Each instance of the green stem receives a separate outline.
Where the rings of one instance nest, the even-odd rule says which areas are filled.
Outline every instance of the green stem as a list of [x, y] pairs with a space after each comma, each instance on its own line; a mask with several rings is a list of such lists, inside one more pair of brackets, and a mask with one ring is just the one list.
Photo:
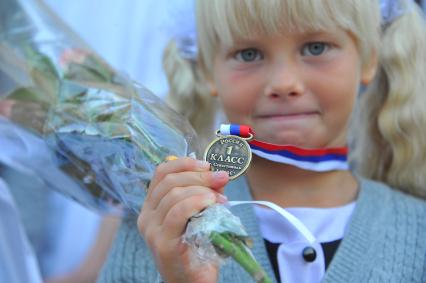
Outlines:
[[256, 261], [251, 254], [247, 251], [247, 247], [237, 240], [236, 241], [228, 237], [227, 235], [216, 232], [212, 232], [210, 235], [210, 239], [213, 245], [222, 252], [232, 257], [237, 262], [254, 278], [256, 282], [261, 283], [272, 283], [272, 281], [260, 265]]

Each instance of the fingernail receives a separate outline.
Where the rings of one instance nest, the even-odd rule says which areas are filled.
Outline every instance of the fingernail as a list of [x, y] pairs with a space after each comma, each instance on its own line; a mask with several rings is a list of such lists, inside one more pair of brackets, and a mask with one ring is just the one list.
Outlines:
[[210, 163], [206, 162], [207, 161], [197, 160], [196, 165], [199, 169], [209, 169], [210, 167]]
[[209, 194], [204, 198], [203, 203], [205, 206], [209, 206], [212, 205], [216, 203], [216, 198], [215, 194]]
[[178, 157], [173, 155], [169, 155], [171, 156], [167, 156], [165, 159], [165, 161], [170, 161], [178, 159]]
[[224, 195], [220, 194], [216, 194], [216, 202], [220, 204], [226, 204], [228, 202], [228, 198]]
[[213, 171], [213, 175], [212, 173], [214, 179], [219, 180], [227, 179], [228, 177], [228, 173], [224, 171], [215, 171], [214, 173]]

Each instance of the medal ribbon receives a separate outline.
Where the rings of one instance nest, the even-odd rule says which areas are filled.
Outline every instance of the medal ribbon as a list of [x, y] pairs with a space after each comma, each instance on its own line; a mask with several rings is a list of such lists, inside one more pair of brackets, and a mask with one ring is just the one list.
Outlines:
[[[347, 160], [348, 148], [346, 147], [324, 148], [311, 149], [303, 148], [291, 145], [277, 145], [252, 139], [252, 140], [248, 142], [254, 154], [271, 161], [291, 165], [302, 169], [320, 172], [339, 170], [349, 170], [349, 165]], [[234, 135], [246, 138], [254, 134], [250, 127], [246, 125], [230, 124], [221, 124], [219, 132], [223, 135]]]
[[230, 124], [222, 124], [221, 123], [219, 132], [223, 135], [232, 135], [239, 136], [244, 138], [248, 138], [253, 132], [251, 128], [250, 127], [246, 125]]

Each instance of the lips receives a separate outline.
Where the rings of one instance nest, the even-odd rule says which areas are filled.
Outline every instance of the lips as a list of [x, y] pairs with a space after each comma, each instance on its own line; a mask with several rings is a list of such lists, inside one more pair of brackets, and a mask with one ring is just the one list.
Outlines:
[[288, 118], [300, 118], [308, 116], [317, 115], [320, 113], [317, 111], [293, 111], [291, 112], [283, 112], [271, 113], [267, 113], [263, 114], [255, 115], [255, 118], [261, 119]]

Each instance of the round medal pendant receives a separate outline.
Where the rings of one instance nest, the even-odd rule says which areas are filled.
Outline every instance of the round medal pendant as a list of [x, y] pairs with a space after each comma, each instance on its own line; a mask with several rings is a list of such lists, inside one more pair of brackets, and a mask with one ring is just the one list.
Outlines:
[[210, 163], [212, 171], [224, 171], [228, 172], [230, 181], [240, 176], [247, 170], [252, 158], [251, 150], [246, 140], [238, 136], [232, 135], [227, 135], [225, 136], [221, 136], [210, 143], [205, 152], [204, 156], [204, 160]]

